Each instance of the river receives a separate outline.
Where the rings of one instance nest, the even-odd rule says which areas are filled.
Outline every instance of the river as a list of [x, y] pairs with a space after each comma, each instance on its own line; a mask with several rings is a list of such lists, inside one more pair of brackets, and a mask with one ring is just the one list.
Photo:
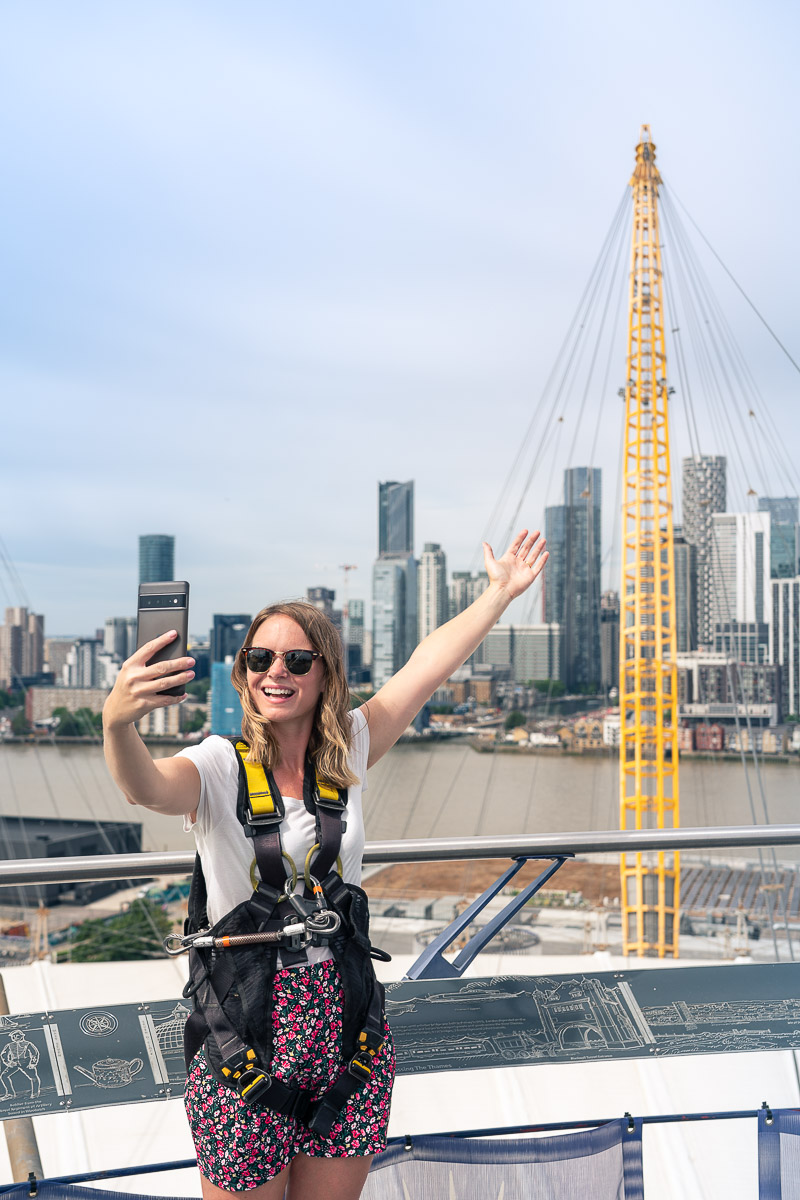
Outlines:
[[[615, 757], [574, 757], [509, 753], [479, 754], [462, 741], [399, 744], [371, 771], [363, 800], [368, 840], [592, 830], [618, 828], [618, 765]], [[100, 746], [38, 745], [0, 743], [0, 816], [21, 815], [96, 820], [137, 820], [143, 825], [144, 850], [190, 850], [193, 840], [181, 830], [181, 821], [129, 807], [107, 774]], [[800, 770], [795, 763], [760, 763], [760, 782], [751, 761], [747, 773], [738, 762], [684, 759], [680, 771], [681, 826], [753, 824], [748, 782], [757, 823], [800, 823]], [[799, 846], [779, 852], [780, 856], [800, 861]], [[768, 808], [765, 817], [761, 784]]]

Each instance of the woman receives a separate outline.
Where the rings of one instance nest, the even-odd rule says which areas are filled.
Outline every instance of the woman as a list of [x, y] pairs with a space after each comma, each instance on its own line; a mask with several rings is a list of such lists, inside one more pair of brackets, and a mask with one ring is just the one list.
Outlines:
[[[312, 606], [300, 603], [272, 606], [257, 614], [231, 674], [243, 706], [243, 733], [252, 757], [269, 768], [287, 807], [281, 830], [281, 847], [302, 864], [314, 841], [314, 822], [303, 806], [305, 765], [310, 753], [321, 778], [348, 789], [347, 829], [342, 842], [342, 871], [345, 882], [359, 882], [364, 837], [360, 798], [366, 770], [391, 748], [432, 693], [470, 656], [512, 601], [529, 587], [546, 563], [545, 540], [524, 530], [499, 560], [484, 543], [488, 588], [469, 608], [425, 638], [406, 665], [358, 710], [349, 714], [341, 648], [331, 624]], [[367, 1085], [351, 1097], [328, 1137], [318, 1137], [296, 1120], [270, 1109], [249, 1107], [211, 1075], [201, 1049], [187, 1079], [186, 1104], [198, 1156], [204, 1200], [220, 1200], [246, 1192], [255, 1200], [278, 1200], [287, 1190], [292, 1200], [358, 1200], [374, 1153], [384, 1147], [394, 1063], [388, 1035]], [[112, 775], [130, 803], [184, 819], [186, 829], [194, 829], [208, 887], [209, 915], [212, 922], [249, 897], [251, 851], [235, 813], [238, 765], [232, 743], [214, 737], [172, 758], [153, 761], [133, 724], [151, 710], [180, 702], [162, 689], [188, 683], [194, 676], [191, 657], [147, 666], [149, 657], [176, 636], [169, 632], [138, 650], [124, 665], [104, 708], [105, 755]], [[322, 1090], [343, 1066], [336, 1050], [341, 1034], [342, 995], [334, 961], [325, 950], [309, 951], [309, 966], [280, 969], [273, 982], [273, 1073], [301, 1087]]]

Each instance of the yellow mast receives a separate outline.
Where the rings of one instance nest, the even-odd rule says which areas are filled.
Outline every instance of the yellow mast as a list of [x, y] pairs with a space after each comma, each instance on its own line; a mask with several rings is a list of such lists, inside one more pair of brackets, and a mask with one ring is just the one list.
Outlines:
[[[623, 829], [667, 829], [679, 826], [675, 593], [667, 386], [658, 201], [660, 179], [648, 125], [643, 125], [636, 151], [636, 165], [631, 181], [634, 208], [629, 299], [629, 333], [625, 398], [622, 528], [623, 555], [620, 606], [620, 824]], [[644, 956], [678, 955], [679, 854], [652, 853], [621, 856], [623, 953]]]

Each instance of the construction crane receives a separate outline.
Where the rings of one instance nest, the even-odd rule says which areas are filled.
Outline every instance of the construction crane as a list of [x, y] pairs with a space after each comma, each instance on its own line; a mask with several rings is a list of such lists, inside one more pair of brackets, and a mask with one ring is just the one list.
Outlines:
[[[676, 616], [668, 404], [658, 193], [661, 182], [648, 126], [644, 124], [636, 151], [636, 166], [630, 182], [633, 190], [633, 223], [629, 299], [629, 324], [625, 403], [622, 524], [622, 571], [620, 605], [620, 823], [622, 829], [671, 829], [679, 825], [677, 718]], [[621, 856], [622, 952], [642, 956], [678, 956], [679, 855], [656, 852]]]

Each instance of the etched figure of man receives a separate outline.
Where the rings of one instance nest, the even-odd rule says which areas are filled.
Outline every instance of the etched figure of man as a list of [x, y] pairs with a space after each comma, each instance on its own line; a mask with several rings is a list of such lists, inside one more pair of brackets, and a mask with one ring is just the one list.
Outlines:
[[41, 1088], [41, 1083], [37, 1068], [40, 1055], [36, 1046], [25, 1038], [25, 1033], [21, 1030], [15, 1030], [10, 1035], [10, 1039], [0, 1051], [0, 1081], [4, 1089], [0, 1100], [10, 1099], [17, 1095], [13, 1082], [9, 1085], [9, 1077], [19, 1070], [29, 1081], [31, 1088], [31, 1098], [38, 1098]]

